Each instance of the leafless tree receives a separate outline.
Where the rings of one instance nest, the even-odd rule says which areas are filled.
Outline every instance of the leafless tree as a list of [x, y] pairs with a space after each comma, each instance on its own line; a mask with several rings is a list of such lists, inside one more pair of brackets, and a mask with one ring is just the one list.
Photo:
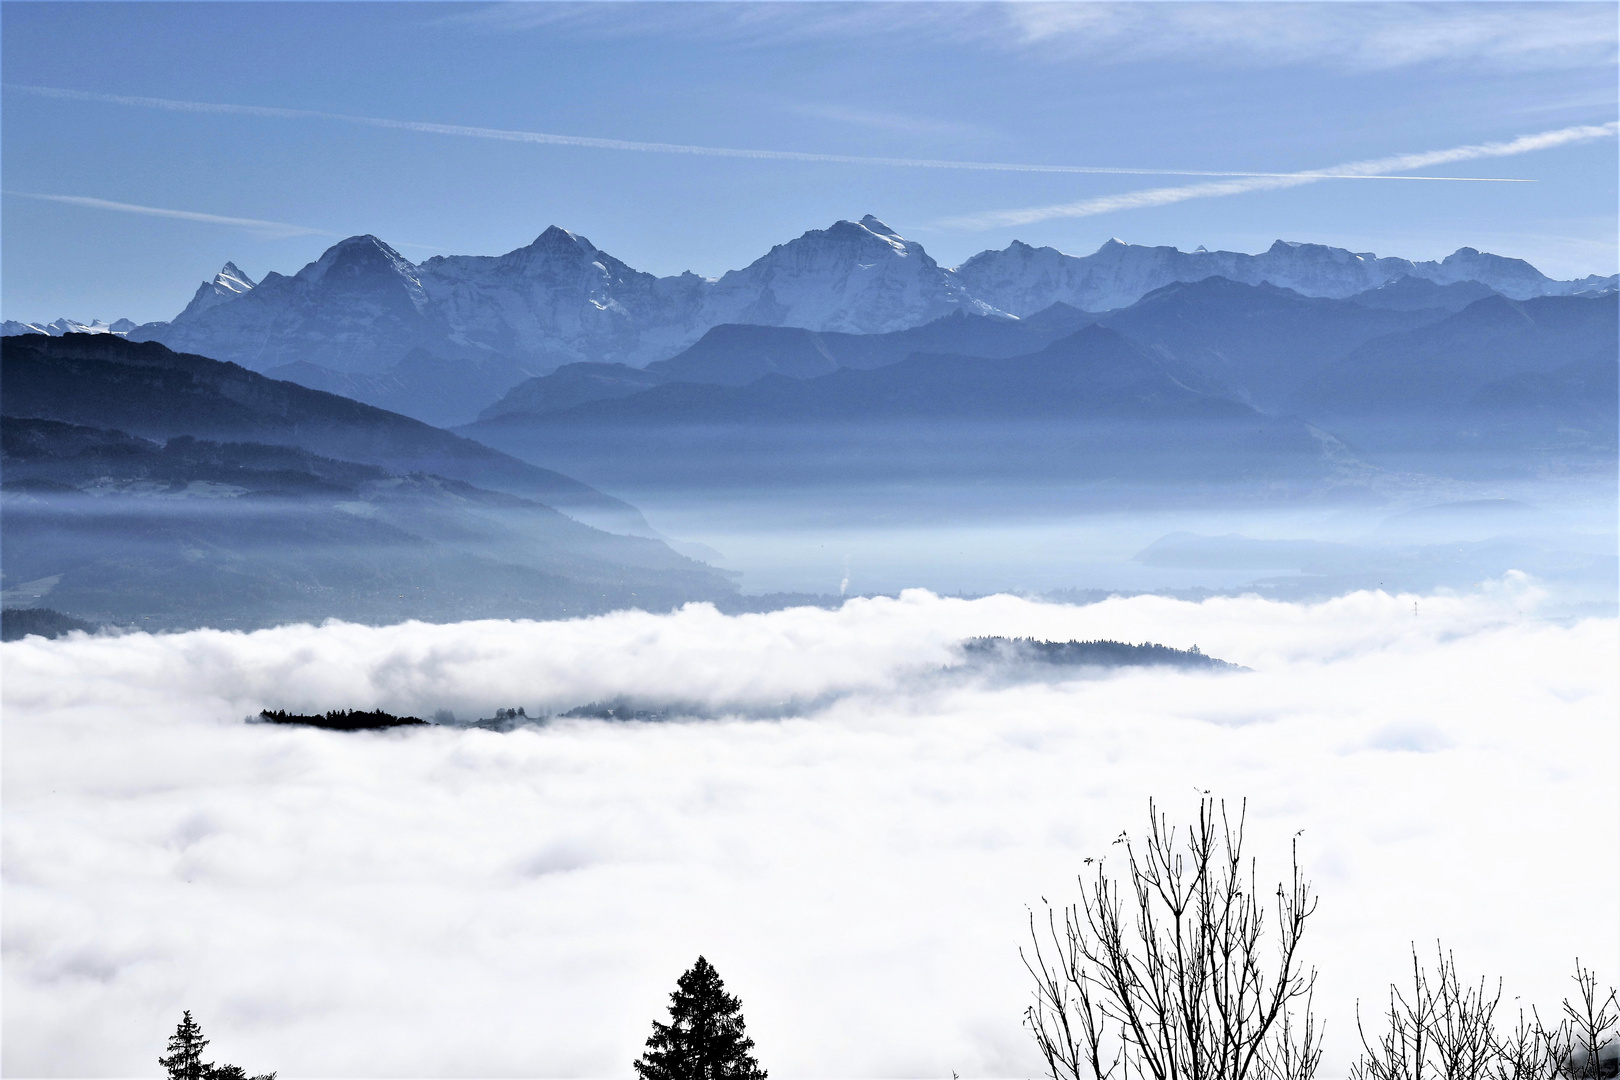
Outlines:
[[1364, 1055], [1352, 1066], [1351, 1080], [1424, 1080], [1426, 1074], [1449, 1080], [1487, 1080], [1498, 1057], [1494, 1017], [1502, 995], [1500, 982], [1494, 992], [1488, 992], [1483, 978], [1478, 985], [1464, 985], [1457, 972], [1454, 958], [1438, 948], [1438, 974], [1433, 981], [1421, 964], [1414, 947], [1412, 955], [1412, 986], [1407, 992], [1391, 984], [1384, 1031], [1370, 1041], [1358, 1007], [1357, 1020]]
[[1124, 880], [1116, 880], [1102, 859], [1095, 861], [1093, 877], [1080, 877], [1080, 903], [1046, 910], [1044, 925], [1031, 912], [1031, 946], [1021, 954], [1036, 986], [1026, 1019], [1053, 1080], [1312, 1080], [1321, 1058], [1321, 1036], [1310, 1007], [1316, 972], [1304, 970], [1297, 950], [1307, 921], [1317, 904], [1299, 870], [1296, 840], [1291, 879], [1275, 889], [1275, 943], [1267, 941], [1269, 907], [1257, 887], [1255, 863], [1242, 857], [1246, 803], [1233, 821], [1224, 804], [1202, 798], [1196, 825], [1182, 833], [1149, 803], [1150, 828], [1141, 849], [1124, 833], [1115, 843], [1124, 847]]
[[1562, 1028], [1566, 1031], [1565, 1056], [1560, 1058], [1565, 1075], [1580, 1080], [1600, 1080], [1620, 1074], [1620, 1055], [1615, 1054], [1620, 1037], [1620, 1000], [1612, 987], [1605, 995], [1598, 991], [1595, 971], [1584, 967], [1577, 958], [1575, 979], [1578, 990], [1578, 1000], [1564, 999]]
[[1438, 971], [1431, 979], [1413, 950], [1411, 990], [1391, 986], [1383, 1030], [1371, 1039], [1357, 1009], [1363, 1052], [1351, 1070], [1351, 1080], [1561, 1080], [1601, 1080], [1615, 1074], [1612, 1050], [1620, 1006], [1612, 989], [1605, 998], [1597, 991], [1595, 975], [1577, 961], [1577, 1001], [1564, 1000], [1560, 1021], [1549, 1028], [1533, 1008], [1528, 1019], [1521, 1009], [1513, 1029], [1498, 1028], [1495, 1017], [1501, 998], [1500, 980], [1494, 992], [1488, 992], [1485, 981], [1465, 986], [1457, 973], [1454, 958], [1437, 945]]
[[1496, 1055], [1488, 1070], [1489, 1080], [1550, 1080], [1558, 1075], [1563, 1062], [1568, 1061], [1569, 1053], [1566, 1024], [1550, 1030], [1544, 1027], [1534, 1009], [1528, 1019], [1521, 1008], [1514, 1029], [1499, 1033], [1495, 1042]]

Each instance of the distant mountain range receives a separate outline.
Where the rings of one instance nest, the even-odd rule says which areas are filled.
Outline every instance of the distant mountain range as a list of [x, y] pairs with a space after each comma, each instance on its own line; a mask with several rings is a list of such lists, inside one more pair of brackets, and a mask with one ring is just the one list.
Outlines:
[[1514, 448], [1533, 448], [1540, 459], [1553, 452], [1595, 455], [1612, 463], [1620, 430], [1620, 308], [1611, 294], [1597, 298], [1547, 296], [1518, 302], [1499, 296], [1486, 297], [1438, 322], [1365, 341], [1297, 385], [1288, 405], [1361, 445], [1403, 449], [1446, 447], [1486, 455]]
[[[1387, 463], [1404, 470], [1613, 468], [1620, 408], [1620, 294], [1514, 299], [1466, 282], [1442, 286], [1409, 277], [1346, 299], [1308, 297], [1267, 284], [1247, 285], [1216, 277], [1164, 286], [1124, 309], [1095, 315], [1059, 303], [1019, 321], [956, 313], [915, 329], [865, 336], [735, 325], [717, 327], [676, 357], [649, 365], [573, 364], [516, 386], [460, 432], [521, 457], [551, 462], [601, 484], [640, 488], [726, 475], [741, 483], [767, 483], [784, 461], [811, 478], [820, 463], [859, 458], [873, 477], [904, 465], [915, 449], [932, 441], [931, 467], [971, 474], [1018, 460], [1024, 475], [1061, 473], [1069, 477], [1274, 478], [1292, 483], [1329, 476], [1353, 458], [1392, 454]], [[1463, 457], [1438, 465], [1434, 453]]]
[[0, 324], [0, 336], [10, 336], [28, 334], [42, 334], [59, 337], [65, 334], [76, 333], [126, 335], [138, 327], [132, 320], [122, 318], [110, 323], [99, 320], [93, 320], [87, 323], [80, 322], [63, 317], [50, 322], [28, 323], [8, 319]]
[[610, 364], [573, 364], [520, 384], [480, 412], [480, 422], [562, 413], [595, 400], [640, 397], [654, 387], [678, 382], [742, 388], [770, 374], [815, 381], [845, 369], [876, 369], [928, 352], [1000, 360], [1034, 354], [1088, 326], [1110, 327], [1151, 352], [1178, 381], [1193, 389], [1283, 413], [1296, 412], [1322, 420], [1367, 412], [1423, 415], [1463, 405], [1458, 393], [1440, 387], [1446, 379], [1473, 392], [1509, 375], [1546, 375], [1573, 360], [1616, 352], [1616, 294], [1511, 300], [1474, 282], [1440, 286], [1410, 277], [1343, 300], [1311, 297], [1267, 284], [1246, 285], [1215, 277], [1164, 286], [1124, 309], [1100, 314], [1082, 312], [1060, 303], [1018, 321], [956, 313], [920, 327], [881, 335], [850, 335], [789, 328], [726, 325], [714, 328], [681, 354], [642, 369]]
[[[992, 357], [914, 352], [897, 361], [866, 368], [847, 366], [807, 379], [769, 373], [742, 386], [672, 380], [640, 387], [606, 365], [571, 365], [529, 384], [552, 411], [495, 413], [460, 431], [526, 459], [557, 461], [573, 471], [635, 489], [732, 488], [780, 492], [805, 487], [841, 490], [876, 484], [935, 486], [1059, 485], [1074, 496], [1128, 497], [1145, 488], [1303, 492], [1329, 483], [1350, 455], [1330, 436], [1295, 418], [1269, 416], [1238, 400], [1180, 377], [1161, 354], [1103, 325], [1089, 325], [1030, 352]], [[600, 396], [561, 407], [570, 382], [577, 398], [595, 389]], [[605, 394], [602, 384], [616, 378], [622, 384]]]
[[[1215, 275], [1163, 284], [1120, 308], [1090, 312], [1059, 298], [1017, 317], [947, 289], [897, 304], [937, 313], [922, 324], [865, 332], [731, 321], [709, 326], [676, 353], [640, 366], [609, 360], [574, 361], [533, 377], [505, 353], [411, 350], [378, 371], [343, 371], [297, 357], [263, 372], [111, 332], [8, 335], [0, 347], [6, 603], [57, 605], [74, 614], [129, 624], [246, 626], [333, 615], [366, 620], [563, 614], [739, 597], [727, 574], [677, 555], [631, 506], [598, 488], [653, 498], [720, 490], [798, 503], [814, 516], [984, 512], [1020, 505], [1107, 510], [1175, 505], [1275, 505], [1370, 496], [1393, 485], [1512, 476], [1613, 476], [1620, 430], [1620, 294], [1612, 288], [1516, 299], [1477, 279], [1442, 282], [1409, 273], [1340, 297]], [[273, 277], [256, 284], [233, 267], [202, 286], [188, 309], [196, 320], [275, 316], [267, 288], [306, 298], [352, 292], [353, 306], [313, 309], [308, 323], [370, 348], [433, 307], [420, 281], [391, 307], [363, 300], [401, 270], [380, 244], [368, 241], [303, 284]], [[948, 274], [869, 222], [853, 225], [913, 270]], [[825, 251], [805, 250], [799, 282], [817, 277]], [[782, 287], [783, 303], [804, 311], [809, 295]], [[448, 423], [477, 414], [477, 421], [449, 431], [403, 413]], [[856, 321], [856, 289], [832, 298]], [[295, 334], [279, 338], [278, 357], [295, 356]]]
[[[89, 325], [284, 377], [440, 422], [464, 421], [510, 386], [568, 363], [618, 363], [637, 368], [676, 357], [722, 325], [781, 327], [819, 334], [884, 335], [914, 329], [951, 315], [1023, 320], [1058, 306], [1092, 314], [1124, 308], [1166, 285], [1218, 276], [1240, 284], [1277, 286], [1307, 297], [1361, 300], [1365, 306], [1399, 310], [1455, 308], [1490, 291], [1514, 299], [1598, 292], [1616, 285], [1615, 277], [1555, 282], [1524, 261], [1464, 248], [1437, 262], [1414, 262], [1314, 244], [1278, 242], [1260, 255], [1130, 245], [1114, 239], [1086, 257], [1016, 242], [1003, 250], [982, 252], [955, 269], [941, 266], [923, 249], [870, 215], [803, 234], [745, 267], [711, 279], [689, 273], [662, 278], [635, 270], [574, 233], [551, 226], [531, 244], [501, 256], [440, 256], [415, 264], [374, 236], [345, 238], [291, 277], [272, 272], [256, 283], [232, 263], [201, 285], [184, 310], [168, 323]], [[6, 324], [5, 334], [78, 332], [83, 323]]]

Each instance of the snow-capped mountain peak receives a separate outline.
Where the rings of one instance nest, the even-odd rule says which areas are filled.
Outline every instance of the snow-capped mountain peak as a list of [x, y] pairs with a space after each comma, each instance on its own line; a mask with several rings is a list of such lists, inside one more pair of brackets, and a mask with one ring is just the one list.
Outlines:
[[777, 246], [745, 269], [729, 272], [715, 282], [703, 308], [703, 321], [713, 325], [734, 322], [875, 334], [902, 329], [963, 309], [980, 314], [1001, 314], [968, 294], [954, 272], [940, 267], [917, 242], [908, 241], [871, 214], [858, 221], [841, 220], [824, 230], [810, 230], [794, 240]]
[[870, 213], [861, 218], [859, 224], [868, 230], [876, 234], [898, 238], [900, 235]]
[[1123, 307], [1166, 285], [1220, 276], [1245, 285], [1269, 284], [1311, 296], [1348, 297], [1408, 276], [1439, 283], [1474, 279], [1512, 298], [1613, 288], [1612, 277], [1553, 282], [1524, 262], [1463, 248], [1440, 262], [1417, 262], [1280, 239], [1260, 254], [1133, 245], [1113, 237], [1087, 257], [1013, 240], [1004, 250], [980, 252], [953, 270], [940, 266], [921, 246], [869, 214], [803, 233], [744, 267], [711, 279], [690, 273], [662, 278], [634, 269], [567, 228], [551, 225], [525, 246], [498, 256], [435, 256], [415, 265], [374, 235], [347, 237], [289, 278], [272, 272], [257, 284], [228, 263], [172, 324], [147, 324], [131, 335], [262, 369], [301, 359], [348, 372], [385, 371], [415, 348], [446, 359], [501, 357], [541, 374], [561, 363], [583, 360], [640, 364], [673, 356], [717, 324], [738, 323], [877, 334], [912, 327], [953, 313], [1028, 316], [1060, 303], [1091, 312]]
[[317, 283], [332, 273], [349, 275], [377, 273], [401, 275], [415, 282], [417, 268], [390, 246], [370, 233], [346, 238], [331, 246], [320, 258], [301, 269], [295, 277], [310, 283]]
[[595, 247], [588, 239], [556, 225], [551, 225], [539, 235], [530, 246], [554, 249], [573, 247], [596, 251]]
[[203, 282], [198, 288], [190, 302], [177, 319], [187, 318], [237, 298], [253, 290], [257, 283], [228, 260], [221, 269], [211, 280]]
[[258, 284], [237, 267], [233, 262], [227, 261], [222, 268], [213, 278], [211, 284], [236, 294], [244, 293], [254, 288]]

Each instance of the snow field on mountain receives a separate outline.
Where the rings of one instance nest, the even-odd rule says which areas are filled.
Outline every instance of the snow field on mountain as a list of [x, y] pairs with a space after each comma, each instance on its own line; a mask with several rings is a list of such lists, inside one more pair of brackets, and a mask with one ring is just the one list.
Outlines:
[[[1035, 1076], [1040, 1069], [1020, 1020], [1028, 985], [1018, 958], [1030, 905], [1072, 898], [1074, 875], [1122, 831], [1141, 832], [1148, 796], [1185, 821], [1202, 791], [1249, 801], [1250, 839], [1263, 882], [1281, 877], [1291, 836], [1323, 901], [1306, 940], [1328, 1026], [1328, 1075], [1341, 1075], [1354, 1047], [1354, 999], [1376, 1004], [1409, 948], [1443, 938], [1466, 976], [1505, 975], [1509, 997], [1555, 1004], [1577, 953], [1612, 981], [1617, 973], [1617, 736], [1616, 621], [1540, 621], [1535, 588], [1514, 576], [1469, 597], [1356, 594], [1309, 606], [1230, 597], [1197, 604], [1144, 596], [1076, 608], [1000, 596], [965, 602], [923, 593], [733, 618], [696, 605], [668, 615], [621, 613], [573, 622], [294, 626], [259, 632], [30, 640], [3, 645], [6, 995], [3, 1068], [8, 1075], [144, 1075], [182, 1007], [199, 1016], [219, 1058], [290, 1075], [625, 1076], [678, 974], [703, 952], [740, 997], [762, 1064], [778, 1077]], [[1252, 670], [1212, 676], [1139, 669], [1038, 684], [938, 679], [956, 641], [983, 634], [1192, 644]], [[445, 707], [467, 718], [522, 704], [531, 715], [617, 695], [684, 704], [722, 718], [638, 724], [564, 720], [507, 734], [439, 728], [361, 736], [242, 723], [261, 708], [377, 707], [426, 717]]]

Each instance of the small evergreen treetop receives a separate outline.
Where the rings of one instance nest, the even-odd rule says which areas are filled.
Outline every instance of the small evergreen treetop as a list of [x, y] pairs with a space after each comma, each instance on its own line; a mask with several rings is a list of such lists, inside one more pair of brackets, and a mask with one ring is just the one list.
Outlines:
[[211, 1041], [203, 1038], [200, 1026], [186, 1009], [174, 1035], [170, 1036], [167, 1047], [168, 1053], [157, 1060], [167, 1071], [169, 1080], [276, 1080], [276, 1072], [251, 1076], [242, 1068], [232, 1064], [215, 1064], [202, 1061], [202, 1053]]
[[738, 998], [727, 993], [717, 972], [702, 955], [680, 979], [671, 997], [670, 1024], [655, 1022], [642, 1057], [632, 1064], [641, 1080], [767, 1080], [767, 1074], [752, 1056], [754, 1041], [746, 1036]]
[[202, 1061], [202, 1053], [210, 1041], [202, 1037], [200, 1026], [193, 1018], [189, 1010], [185, 1010], [174, 1034], [169, 1037], [167, 1047], [168, 1053], [157, 1060], [165, 1068], [170, 1080], [203, 1080], [212, 1067]]

